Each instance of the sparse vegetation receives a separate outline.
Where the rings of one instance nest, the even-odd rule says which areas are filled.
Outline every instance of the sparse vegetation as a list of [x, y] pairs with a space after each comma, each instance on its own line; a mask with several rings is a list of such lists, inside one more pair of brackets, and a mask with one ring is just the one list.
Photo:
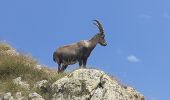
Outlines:
[[3, 50], [1, 51], [6, 51], [11, 49], [11, 46], [6, 43], [0, 42], [0, 51]]
[[[38, 62], [33, 58], [29, 55], [23, 54], [24, 53], [14, 54], [8, 54], [8, 52], [6, 51], [13, 50], [14, 50], [11, 46], [5, 43], [0, 43], [0, 93], [3, 93], [10, 92], [13, 94], [14, 94], [19, 91], [26, 95], [29, 93], [34, 91], [38, 93], [44, 97], [42, 98], [45, 98], [49, 99], [50, 95], [50, 94], [45, 91], [41, 90], [43, 91], [34, 88], [34, 84], [38, 81], [44, 80], [48, 80], [49, 83], [47, 84], [52, 84], [53, 82], [66, 75], [66, 73], [58, 74], [54, 71], [48, 68], [43, 68], [39, 69], [36, 67], [38, 64]], [[27, 90], [13, 83], [13, 79], [18, 78], [16, 77], [21, 77], [23, 81], [27, 82], [30, 86], [30, 90]], [[49, 85], [48, 90], [49, 91], [51, 91]]]

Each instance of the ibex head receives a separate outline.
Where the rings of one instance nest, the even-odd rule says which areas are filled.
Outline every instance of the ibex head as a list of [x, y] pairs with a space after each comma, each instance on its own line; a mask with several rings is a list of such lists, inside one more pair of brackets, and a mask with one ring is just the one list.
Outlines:
[[98, 35], [99, 39], [98, 43], [103, 46], [106, 46], [107, 44], [106, 40], [105, 39], [104, 29], [103, 28], [101, 23], [97, 20], [93, 20], [93, 21], [97, 22], [93, 24], [96, 25], [98, 27], [99, 31]]

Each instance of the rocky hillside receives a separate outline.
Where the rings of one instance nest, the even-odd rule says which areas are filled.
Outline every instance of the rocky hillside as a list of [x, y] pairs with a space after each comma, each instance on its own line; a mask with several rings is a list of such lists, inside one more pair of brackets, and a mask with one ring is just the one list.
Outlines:
[[[67, 74], [65, 73], [61, 74], [57, 74], [55, 70], [50, 69], [46, 66], [39, 64], [36, 59], [27, 54], [19, 52], [14, 48], [9, 45], [10, 44], [0, 42], [0, 100], [28, 100], [28, 98], [31, 100], [31, 98], [34, 98], [34, 96], [38, 96], [43, 98], [47, 100], [50, 98], [51, 98], [52, 93], [48, 91], [51, 91], [51, 89], [50, 85], [56, 81], [57, 80], [65, 76]], [[46, 84], [46, 87], [43, 87], [44, 84]]]
[[[33, 100], [145, 100], [145, 97], [134, 89], [134, 88], [128, 86], [124, 86], [118, 82], [114, 79], [110, 77], [102, 71], [94, 69], [79, 69], [58, 80], [52, 84], [50, 84], [47, 80], [43, 80], [35, 83], [33, 87], [37, 88], [42, 92], [47, 92], [51, 93], [51, 97], [50, 95], [49, 98], [44, 98], [39, 94], [35, 92], [31, 92], [27, 95], [29, 96], [22, 96], [22, 92], [15, 92], [17, 93], [13, 96], [12, 97], [11, 92], [6, 93], [2, 96], [0, 100], [15, 100], [13, 99], [22, 100], [28, 100], [26, 99]], [[25, 89], [29, 90], [29, 84], [24, 83], [21, 81], [21, 77], [20, 77], [13, 80], [14, 83], [20, 85], [20, 86], [25, 88]]]
[[13, 48], [9, 45], [5, 44], [0, 44], [0, 100], [145, 100], [144, 96], [135, 90], [134, 88], [120, 84], [119, 82], [102, 71], [94, 69], [79, 69], [74, 71], [70, 73], [57, 74], [56, 72], [51, 69], [45, 67], [38, 63], [36, 60], [29, 56], [18, 52]]

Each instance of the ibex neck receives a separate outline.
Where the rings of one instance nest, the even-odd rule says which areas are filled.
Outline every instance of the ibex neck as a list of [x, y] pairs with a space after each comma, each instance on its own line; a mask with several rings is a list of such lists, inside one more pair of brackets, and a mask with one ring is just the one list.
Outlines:
[[91, 44], [91, 48], [94, 49], [97, 44], [99, 39], [97, 33], [94, 37], [89, 40], [90, 44]]

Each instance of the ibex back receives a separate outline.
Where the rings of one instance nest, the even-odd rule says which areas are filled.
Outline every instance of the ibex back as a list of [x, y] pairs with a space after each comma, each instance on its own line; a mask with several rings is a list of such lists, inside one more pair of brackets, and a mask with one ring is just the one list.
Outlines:
[[68, 65], [74, 64], [78, 62], [79, 62], [79, 66], [83, 68], [86, 68], [86, 63], [88, 58], [92, 51], [96, 46], [98, 43], [103, 46], [106, 46], [107, 44], [106, 40], [105, 39], [104, 28], [103, 30], [102, 24], [97, 20], [93, 20], [97, 23], [93, 23], [98, 27], [99, 31], [99, 33], [98, 33], [89, 40], [82, 40], [79, 42], [65, 46], [58, 48], [53, 54], [53, 60], [58, 63], [58, 73], [61, 72], [62, 72], [66, 69]]

